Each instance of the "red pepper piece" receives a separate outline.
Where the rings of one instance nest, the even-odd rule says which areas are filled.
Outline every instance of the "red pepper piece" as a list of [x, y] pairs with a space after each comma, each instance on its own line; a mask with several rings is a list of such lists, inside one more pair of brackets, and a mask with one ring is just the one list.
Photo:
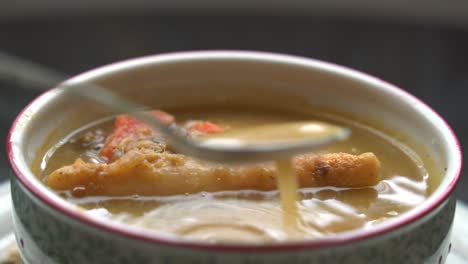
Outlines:
[[224, 128], [220, 126], [215, 124], [208, 121], [199, 121], [201, 122], [197, 122], [190, 127], [190, 130], [206, 134], [210, 134], [219, 133], [224, 131]]
[[[153, 128], [142, 121], [130, 115], [123, 114], [116, 117], [113, 131], [107, 138], [105, 144], [100, 153], [101, 156], [105, 157], [109, 160], [112, 160], [113, 155], [113, 151], [120, 143], [124, 139], [129, 138], [135, 140], [141, 138], [149, 137], [153, 136], [156, 132]], [[161, 121], [167, 124], [174, 122], [174, 117], [168, 113], [158, 110], [155, 110], [147, 112]]]

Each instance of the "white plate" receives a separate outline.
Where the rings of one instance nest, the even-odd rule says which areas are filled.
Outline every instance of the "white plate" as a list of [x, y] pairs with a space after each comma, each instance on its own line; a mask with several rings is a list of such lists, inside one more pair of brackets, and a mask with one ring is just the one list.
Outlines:
[[[468, 264], [468, 225], [463, 221], [468, 219], [468, 206], [464, 203], [458, 200], [453, 229], [452, 242], [452, 250], [447, 259], [446, 264]], [[13, 226], [11, 212], [12, 207], [10, 193], [10, 183], [4, 183], [0, 185], [0, 263], [8, 257], [8, 249], [12, 247], [16, 241], [15, 240], [13, 232]]]

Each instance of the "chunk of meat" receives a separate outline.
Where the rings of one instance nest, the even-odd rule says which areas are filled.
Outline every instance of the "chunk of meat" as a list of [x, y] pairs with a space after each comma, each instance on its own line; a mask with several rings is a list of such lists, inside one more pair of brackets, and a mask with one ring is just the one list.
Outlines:
[[353, 155], [345, 153], [334, 153], [318, 155], [302, 155], [294, 159], [295, 167], [301, 186], [318, 186], [355, 187], [361, 187], [375, 185], [380, 181], [380, 171], [381, 167], [378, 159], [375, 154], [369, 152], [358, 155]]
[[[110, 161], [114, 160], [123, 154], [122, 148], [124, 148], [126, 144], [121, 145], [121, 143], [128, 143], [128, 141], [138, 141], [152, 138], [157, 132], [151, 126], [136, 118], [125, 114], [116, 117], [113, 133], [107, 137], [104, 147], [100, 150], [100, 155], [106, 158]], [[173, 116], [163, 111], [157, 110], [147, 112], [166, 124], [171, 124], [175, 120]]]
[[[114, 131], [107, 139], [101, 154], [113, 162], [106, 164], [96, 164], [86, 163], [79, 159], [73, 164], [62, 168], [55, 171], [47, 177], [46, 184], [56, 190], [69, 190], [76, 196], [91, 196], [95, 195], [114, 196], [141, 195], [149, 196], [158, 195], [173, 195], [189, 193], [252, 189], [264, 191], [277, 189], [276, 168], [271, 164], [261, 164], [253, 166], [246, 166], [230, 167], [202, 162], [183, 155], [170, 153], [166, 149], [166, 143], [161, 139], [157, 139], [157, 132], [148, 125], [137, 119], [127, 115], [121, 115], [116, 118]], [[293, 167], [299, 179], [300, 187], [332, 186], [341, 187], [361, 187], [374, 185], [380, 181], [380, 162], [373, 153], [366, 153], [359, 155], [354, 155], [342, 153], [320, 155], [310, 154], [296, 157], [293, 161]], [[208, 121], [193, 121], [188, 123], [186, 127], [192, 136], [199, 134], [211, 134], [221, 132], [225, 129]], [[164, 112], [156, 110], [150, 113], [169, 124], [175, 120], [172, 116]]]
[[[149, 149], [130, 150], [115, 162], [108, 164], [96, 164], [86, 163], [79, 159], [73, 164], [59, 169], [50, 174], [45, 183], [54, 190], [70, 190], [74, 196], [123, 196], [134, 195], [155, 196], [184, 194], [188, 193], [211, 192], [229, 190], [243, 190], [248, 189], [266, 191], [277, 189], [276, 170], [272, 164], [266, 164], [237, 167], [231, 167], [211, 164], [196, 160], [180, 154], [158, 153]], [[380, 179], [380, 162], [373, 153], [365, 153], [358, 156], [344, 153], [322, 154], [313, 154], [302, 155], [293, 160], [293, 165], [299, 179], [300, 187], [334, 186], [339, 187], [360, 187], [376, 185]]]

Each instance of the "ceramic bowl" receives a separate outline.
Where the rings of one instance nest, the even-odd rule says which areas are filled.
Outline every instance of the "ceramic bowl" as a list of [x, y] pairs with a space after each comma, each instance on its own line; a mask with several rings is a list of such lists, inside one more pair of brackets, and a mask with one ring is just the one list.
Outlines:
[[242, 244], [222, 245], [166, 237], [147, 231], [91, 216], [59, 197], [41, 183], [31, 172], [34, 161], [54, 142], [83, 124], [112, 113], [91, 103], [66, 94], [62, 90], [51, 89], [36, 99], [21, 112], [12, 126], [8, 139], [7, 151], [13, 174], [11, 187], [14, 210], [15, 233], [24, 263], [181, 263], [224, 263], [290, 263], [443, 263], [450, 249], [450, 232], [455, 210], [455, 199], [452, 194], [461, 170], [461, 152], [455, 135], [443, 119], [424, 103], [402, 90], [381, 80], [348, 68], [312, 59], [277, 54], [237, 51], [202, 51], [177, 53], [145, 57], [116, 63], [93, 70], [68, 80], [68, 84], [93, 82], [112, 89], [122, 95], [151, 106], [161, 108], [191, 106], [203, 104], [241, 104], [284, 108], [324, 108], [354, 116], [366, 122], [380, 124], [398, 133], [392, 135], [398, 138], [408, 137], [425, 150], [442, 170], [440, 183], [429, 198], [419, 206], [400, 216], [369, 229], [345, 232], [321, 239], [256, 246]]

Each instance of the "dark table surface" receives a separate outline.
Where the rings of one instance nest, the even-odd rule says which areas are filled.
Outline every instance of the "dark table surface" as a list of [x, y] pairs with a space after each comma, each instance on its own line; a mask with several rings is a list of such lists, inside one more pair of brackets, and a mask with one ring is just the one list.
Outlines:
[[[157, 53], [186, 50], [215, 49], [236, 49], [259, 50], [286, 53], [316, 58], [348, 66], [371, 74], [396, 84], [425, 101], [437, 111], [451, 124], [459, 138], [465, 151], [468, 145], [468, 118], [465, 101], [468, 96], [468, 31], [446, 27], [417, 24], [404, 24], [367, 20], [296, 16], [160, 16], [145, 15], [141, 16], [98, 16], [0, 21], [0, 51], [17, 55], [43, 64], [71, 75], [105, 64], [128, 58]], [[15, 115], [38, 93], [12, 83], [0, 82], [0, 137], [4, 138]], [[468, 180], [464, 175], [457, 190], [457, 198], [468, 201]], [[0, 151], [0, 177], [7, 180], [8, 170], [5, 152]], [[4, 140], [0, 140], [0, 148], [5, 149]]]

